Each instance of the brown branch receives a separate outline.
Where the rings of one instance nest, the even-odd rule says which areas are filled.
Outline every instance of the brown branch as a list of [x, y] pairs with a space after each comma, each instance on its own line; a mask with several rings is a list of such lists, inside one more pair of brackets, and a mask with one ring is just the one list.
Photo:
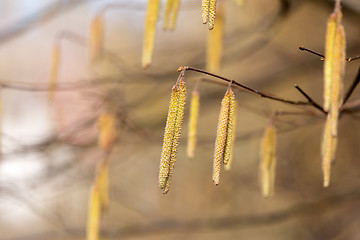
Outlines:
[[286, 99], [271, 95], [265, 93], [252, 88], [245, 85], [237, 82], [234, 80], [229, 79], [203, 70], [187, 66], [184, 67], [180, 67], [179, 70], [188, 71], [193, 71], [205, 74], [225, 81], [230, 83], [230, 82], [234, 85], [239, 87], [245, 90], [261, 96], [261, 97], [270, 99], [288, 104], [295, 105], [303, 105], [312, 106], [317, 109], [324, 113], [326, 113], [325, 112], [322, 107], [317, 104], [315, 105], [314, 106], [314, 102], [307, 101], [309, 102], [298, 101], [294, 101]]
[[343, 105], [344, 107], [344, 105], [350, 97], [357, 86], [359, 84], [360, 80], [360, 65], [358, 71], [357, 75], [351, 85], [347, 91], [347, 92], [344, 98], [342, 106]]

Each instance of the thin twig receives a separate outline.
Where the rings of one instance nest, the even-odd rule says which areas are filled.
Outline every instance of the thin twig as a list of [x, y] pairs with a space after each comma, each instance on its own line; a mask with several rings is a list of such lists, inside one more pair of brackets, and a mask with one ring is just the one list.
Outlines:
[[357, 86], [359, 84], [360, 80], [360, 68], [359, 66], [358, 72], [356, 77], [349, 88], [344, 98], [342, 106], [343, 105], [344, 105], [350, 97]]
[[[319, 109], [324, 109], [317, 103], [307, 94], [296, 84], [295, 83], [295, 88], [310, 102], [313, 106]], [[323, 112], [325, 112], [324, 110]]]
[[325, 56], [324, 55], [309, 49], [304, 47], [305, 46], [301, 46], [300, 45], [299, 50], [308, 52], [318, 56], [322, 58], [320, 59], [323, 60], [325, 59]]
[[256, 94], [262, 96], [260, 97], [266, 98], [285, 103], [293, 105], [303, 105], [312, 106], [317, 109], [324, 113], [326, 113], [325, 112], [322, 107], [317, 104], [315, 105], [314, 106], [314, 102], [307, 101], [309, 102], [298, 101], [294, 101], [267, 94], [247, 86], [239, 83], [234, 80], [229, 79], [200, 69], [192, 68], [194, 67], [185, 66], [178, 69], [182, 70], [189, 71], [188, 70], [197, 72], [212, 76], [217, 78], [228, 82], [232, 82], [232, 84], [248, 91]]

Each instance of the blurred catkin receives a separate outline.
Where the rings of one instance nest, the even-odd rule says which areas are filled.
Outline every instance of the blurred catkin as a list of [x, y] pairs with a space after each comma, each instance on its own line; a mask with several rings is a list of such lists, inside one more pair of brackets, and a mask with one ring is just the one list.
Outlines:
[[56, 41], [54, 44], [52, 54], [52, 58], [50, 74], [49, 86], [49, 90], [48, 97], [50, 102], [53, 102], [55, 97], [55, 93], [58, 82], [60, 62], [61, 54], [61, 50], [59, 41]]
[[207, 51], [206, 67], [209, 72], [215, 72], [213, 73], [219, 72], [220, 68], [222, 55], [223, 45], [224, 23], [225, 18], [224, 14], [225, 6], [225, 2], [221, 2], [218, 4], [217, 11], [216, 28], [215, 28], [211, 31], [208, 32]]
[[187, 154], [188, 158], [192, 158], [194, 157], [197, 141], [197, 130], [199, 113], [200, 101], [199, 91], [196, 89], [192, 92], [192, 97], [191, 101], [190, 110], [188, 133]]
[[99, 191], [97, 181], [95, 181], [92, 186], [89, 201], [88, 217], [87, 222], [88, 220], [87, 227], [87, 240], [98, 240], [99, 238], [100, 217], [101, 211], [101, 205]]
[[323, 185], [324, 187], [328, 187], [330, 183], [331, 163], [334, 161], [336, 152], [337, 144], [337, 136], [333, 136], [331, 133], [331, 120], [330, 115], [328, 115], [326, 121], [323, 133], [322, 146], [322, 161], [323, 179], [324, 177]]
[[260, 175], [261, 179], [262, 195], [265, 197], [271, 197], [274, 193], [275, 174], [276, 162], [276, 129], [274, 125], [270, 122], [267, 126], [265, 130], [264, 135], [262, 139], [261, 153]]
[[118, 132], [117, 125], [117, 119], [115, 114], [106, 112], [100, 115], [98, 122], [99, 131], [98, 142], [98, 146], [105, 151], [110, 151], [116, 141]]
[[174, 30], [175, 28], [178, 14], [180, 5], [180, 0], [168, 0], [167, 3], [165, 13], [163, 30]]
[[98, 60], [102, 57], [102, 53], [104, 33], [104, 18], [102, 13], [98, 13], [93, 19], [91, 23], [90, 29], [89, 46], [89, 50], [90, 60], [92, 63], [97, 61]]
[[158, 18], [160, 6], [160, 0], [149, 0], [148, 3], [146, 16], [145, 23], [145, 29], [143, 45], [142, 62], [142, 67], [144, 68], [148, 67], [151, 63], [152, 56], [153, 52], [155, 37], [156, 30], [156, 26]]
[[214, 154], [213, 171], [213, 176], [212, 178], [215, 185], [218, 185], [220, 181], [220, 176], [221, 166], [223, 159], [225, 148], [228, 125], [228, 121], [230, 108], [230, 91], [228, 90], [225, 94], [225, 95], [221, 102], [221, 106], [218, 120], [217, 131]]

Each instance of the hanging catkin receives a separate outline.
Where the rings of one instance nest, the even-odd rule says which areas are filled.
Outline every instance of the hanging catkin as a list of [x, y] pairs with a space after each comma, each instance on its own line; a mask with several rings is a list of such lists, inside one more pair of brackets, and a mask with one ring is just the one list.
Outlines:
[[219, 71], [220, 69], [222, 55], [223, 45], [224, 23], [225, 18], [224, 14], [225, 6], [225, 2], [221, 2], [218, 4], [217, 13], [216, 26], [213, 30], [208, 32], [207, 51], [206, 67], [209, 72], [213, 72], [215, 73]]
[[190, 108], [189, 125], [188, 129], [189, 129], [188, 133], [187, 154], [188, 158], [192, 158], [194, 157], [197, 141], [197, 130], [199, 113], [200, 101], [199, 91], [196, 89], [192, 92], [192, 96]]
[[217, 131], [214, 154], [213, 171], [213, 176], [212, 178], [215, 185], [218, 185], [220, 181], [220, 177], [221, 165], [222, 164], [225, 150], [226, 140], [228, 127], [228, 123], [230, 107], [230, 92], [231, 88], [229, 88], [225, 94], [224, 98], [222, 99], [220, 111], [218, 120]]
[[322, 161], [323, 181], [323, 185], [324, 187], [328, 187], [330, 183], [331, 163], [334, 161], [336, 152], [337, 144], [337, 136], [333, 136], [331, 133], [331, 120], [330, 115], [328, 115], [326, 121], [323, 133], [322, 146]]
[[234, 129], [234, 125], [236, 111], [235, 108], [236, 107], [235, 102], [235, 97], [234, 93], [230, 87], [229, 92], [229, 104], [228, 123], [226, 137], [226, 141], [224, 155], [224, 165], [227, 165], [230, 161], [232, 157], [233, 148], [234, 142], [234, 134], [235, 136]]
[[110, 151], [116, 141], [117, 135], [117, 119], [115, 114], [106, 112], [100, 115], [98, 122], [99, 131], [98, 142], [98, 146], [105, 151]]
[[181, 72], [179, 78], [179, 79], [172, 89], [172, 91], [169, 108], [167, 120], [165, 129], [163, 145], [161, 158], [160, 162], [159, 181], [159, 185], [164, 194], [168, 192], [175, 163], [176, 161], [176, 155], [181, 133], [181, 127], [183, 120], [184, 111], [186, 95], [186, 91], [185, 82], [183, 81], [184, 73], [185, 72]]
[[261, 178], [262, 196], [267, 197], [272, 196], [274, 192], [275, 170], [276, 164], [276, 130], [273, 124], [269, 123], [265, 130], [263, 138], [262, 137], [261, 155], [260, 174]]
[[99, 238], [100, 219], [101, 211], [101, 203], [97, 181], [95, 181], [92, 186], [91, 189], [90, 197], [89, 202], [88, 217], [87, 222], [88, 220], [87, 227], [87, 240], [98, 240]]
[[51, 70], [50, 74], [49, 89], [48, 97], [50, 102], [53, 102], [55, 97], [55, 93], [58, 82], [59, 72], [61, 53], [60, 43], [58, 39], [54, 44], [52, 54]]
[[149, 0], [148, 3], [146, 16], [145, 23], [145, 29], [143, 45], [142, 62], [142, 67], [144, 68], [148, 67], [151, 63], [152, 56], [153, 52], [155, 37], [156, 30], [156, 26], [158, 18], [160, 6], [160, 0]]
[[104, 20], [103, 15], [102, 13], [98, 13], [94, 18], [91, 23], [90, 31], [89, 44], [89, 50], [90, 60], [91, 62], [95, 62], [101, 58], [102, 56], [103, 41], [104, 35]]
[[174, 30], [175, 28], [178, 14], [180, 5], [180, 0], [168, 0], [167, 3], [165, 12], [164, 23], [164, 27], [163, 25], [164, 30]]

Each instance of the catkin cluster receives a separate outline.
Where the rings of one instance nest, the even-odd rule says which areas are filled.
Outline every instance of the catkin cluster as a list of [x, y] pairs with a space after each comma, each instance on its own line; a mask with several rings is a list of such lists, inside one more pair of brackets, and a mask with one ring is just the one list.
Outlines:
[[181, 127], [183, 120], [185, 103], [186, 95], [186, 91], [185, 82], [183, 81], [184, 73], [185, 72], [181, 72], [177, 83], [173, 86], [171, 96], [170, 103], [164, 136], [162, 152], [160, 163], [159, 181], [159, 185], [165, 195], [169, 190], [170, 184], [176, 160], [176, 156], [181, 133]]
[[208, 24], [209, 30], [212, 30], [214, 27], [215, 23], [216, 9], [216, 5], [217, 1], [215, 0], [203, 0], [202, 3], [202, 20], [203, 24], [209, 23]]
[[229, 87], [221, 103], [221, 107], [218, 120], [217, 131], [214, 154], [213, 171], [213, 176], [212, 178], [215, 185], [218, 185], [220, 181], [220, 173], [222, 164], [228, 164], [230, 160], [233, 146], [233, 136], [234, 132], [233, 131], [235, 111], [235, 99], [234, 92]]

